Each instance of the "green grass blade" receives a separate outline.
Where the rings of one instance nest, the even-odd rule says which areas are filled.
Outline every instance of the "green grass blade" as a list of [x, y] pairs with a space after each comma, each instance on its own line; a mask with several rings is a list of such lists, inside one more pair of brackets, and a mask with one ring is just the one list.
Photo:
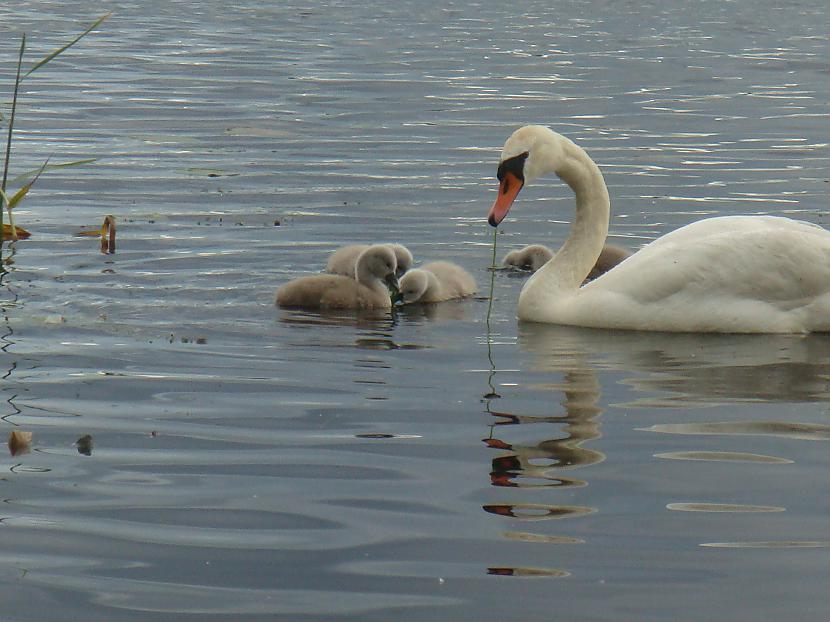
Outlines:
[[[10, 117], [8, 125], [8, 131], [2, 180], [0, 187], [4, 192], [4, 200], [8, 206], [7, 198], [5, 194], [11, 152], [11, 148], [14, 120], [21, 76], [20, 76], [23, 54], [24, 56], [26, 36], [23, 33], [21, 40], [13, 96]], [[0, 208], [0, 229], [2, 229], [3, 219], [3, 212]], [[0, 251], [2, 248], [2, 235], [0, 235]]]
[[88, 164], [97, 161], [97, 158], [87, 158], [89, 159], [84, 159], [57, 164], [50, 164], [46, 166], [24, 172], [11, 179], [10, 182], [14, 184], [19, 183], [41, 172], [51, 170], [53, 169], [66, 168]]
[[[5, 190], [7, 181], [10, 158], [13, 126], [20, 80], [20, 74], [23, 56], [25, 49], [25, 44], [26, 38], [25, 33], [22, 36], [19, 54], [16, 77], [9, 123], [2, 181], [0, 188]], [[0, 212], [0, 223], [2, 223], [2, 212]]]
[[107, 13], [99, 18], [89, 26], [86, 30], [73, 40], [71, 42], [52, 52], [35, 64], [23, 77], [27, 77], [35, 71], [55, 58], [88, 34], [93, 30], [111, 15], [111, 13]]
[[0, 189], [0, 200], [3, 200], [0, 204], [0, 213], [2, 212], [2, 208], [4, 208], [9, 202], [9, 198], [4, 190]]
[[41, 167], [33, 179], [21, 188], [10, 198], [4, 193], [7, 209], [11, 215], [11, 210], [22, 200], [46, 168], [49, 160], [47, 159], [45, 163]]
[[6, 201], [7, 209], [10, 211], [23, 199], [31, 187], [32, 186], [28, 184], [20, 189], [10, 198], [6, 195], [7, 203]]

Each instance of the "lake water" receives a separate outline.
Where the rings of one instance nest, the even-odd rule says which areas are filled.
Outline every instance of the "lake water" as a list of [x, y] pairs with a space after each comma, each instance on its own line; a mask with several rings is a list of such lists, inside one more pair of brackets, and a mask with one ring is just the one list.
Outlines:
[[[52, 162], [98, 157], [94, 165], [46, 172], [16, 214], [33, 238], [12, 245], [0, 292], [3, 435], [15, 427], [34, 432], [31, 452], [4, 458], [0, 512], [0, 618], [13, 621], [254, 620], [676, 620], [818, 619], [829, 609], [830, 524], [826, 474], [830, 464], [830, 337], [659, 335], [516, 324], [514, 309], [523, 278], [496, 272], [492, 318], [486, 322], [492, 231], [484, 221], [494, 195], [499, 147], [514, 128], [529, 122], [548, 124], [583, 145], [603, 169], [612, 198], [611, 241], [633, 248], [702, 216], [738, 213], [786, 214], [830, 227], [830, 46], [825, 2], [752, 0], [685, 2], [311, 2], [209, 1], [71, 3], [19, 0], [0, 6], [2, 102], [8, 102], [19, 34], [27, 32], [29, 63], [61, 45], [107, 9], [114, 14], [99, 30], [23, 82], [11, 174]], [[407, 245], [419, 261], [450, 259], [472, 271], [483, 294], [476, 299], [391, 314], [316, 313], [275, 309], [272, 295], [281, 282], [321, 269], [329, 252], [343, 243], [395, 240]], [[561, 244], [573, 211], [571, 192], [554, 178], [528, 187], [499, 231], [498, 255], [529, 243]], [[96, 240], [75, 235], [112, 213], [119, 223], [117, 253], [103, 256]], [[84, 434], [95, 439], [89, 456], [73, 445]]]

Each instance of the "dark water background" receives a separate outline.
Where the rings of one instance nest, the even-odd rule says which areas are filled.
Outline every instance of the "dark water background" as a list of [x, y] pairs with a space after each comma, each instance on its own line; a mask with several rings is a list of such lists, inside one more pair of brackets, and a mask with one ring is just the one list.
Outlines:
[[[821, 618], [828, 611], [830, 338], [649, 335], [522, 325], [513, 318], [522, 279], [498, 273], [490, 328], [484, 299], [367, 317], [276, 310], [272, 296], [279, 283], [321, 268], [329, 251], [346, 242], [400, 241], [421, 261], [450, 258], [472, 271], [486, 295], [492, 235], [484, 220], [493, 197], [498, 151], [508, 133], [526, 122], [546, 123], [580, 143], [603, 168], [612, 198], [611, 238], [632, 248], [702, 216], [737, 213], [787, 214], [827, 226], [830, 165], [830, 46], [825, 2], [398, 2], [115, 2], [12, 1], [0, 6], [0, 88], [8, 102], [19, 34], [27, 32], [30, 62], [69, 40], [106, 9], [114, 13], [101, 29], [23, 83], [12, 174], [43, 162], [96, 157], [94, 165], [46, 173], [16, 215], [34, 236], [16, 244], [2, 284], [2, 435], [17, 426], [35, 433], [31, 453], [4, 459], [0, 481], [0, 618], [11, 621], [229, 619], [264, 620], [744, 620]], [[499, 254], [533, 241], [557, 246], [566, 236], [573, 198], [554, 178], [526, 189], [499, 236]], [[110, 213], [119, 221], [118, 253], [102, 256], [95, 240], [74, 235]], [[88, 433], [96, 440], [91, 456], [79, 454], [72, 442]]]

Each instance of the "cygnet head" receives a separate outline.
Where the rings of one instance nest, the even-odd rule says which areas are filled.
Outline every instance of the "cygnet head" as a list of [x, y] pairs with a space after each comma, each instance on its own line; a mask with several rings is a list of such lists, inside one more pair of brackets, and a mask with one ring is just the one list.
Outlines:
[[399, 300], [404, 304], [416, 302], [422, 298], [429, 288], [431, 274], [425, 270], [417, 269], [412, 269], [405, 274], [401, 279], [399, 285]]
[[391, 243], [387, 245], [392, 249], [395, 254], [397, 262], [396, 276], [400, 279], [402, 275], [412, 268], [414, 260], [412, 254], [405, 246], [397, 243]]
[[373, 245], [362, 252], [357, 259], [355, 270], [357, 280], [364, 283], [375, 278], [383, 280], [386, 284], [396, 292], [398, 288], [398, 282], [396, 274], [397, 266], [397, 260], [394, 252], [388, 245]]
[[504, 219], [513, 202], [524, 185], [545, 174], [556, 171], [565, 157], [563, 146], [566, 139], [548, 128], [538, 125], [529, 125], [516, 130], [506, 141], [501, 154], [497, 175], [500, 184], [497, 198], [488, 217], [488, 222], [495, 227]]

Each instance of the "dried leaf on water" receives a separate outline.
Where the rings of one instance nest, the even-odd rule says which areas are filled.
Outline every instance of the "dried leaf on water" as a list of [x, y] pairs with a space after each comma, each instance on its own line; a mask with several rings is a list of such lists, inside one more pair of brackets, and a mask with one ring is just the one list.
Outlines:
[[33, 435], [32, 432], [16, 429], [11, 431], [8, 441], [9, 450], [11, 455], [16, 456], [29, 452]]
[[100, 228], [92, 229], [83, 229], [76, 231], [74, 235], [78, 237], [96, 237], [100, 236], [101, 240], [101, 252], [107, 254], [113, 254], [115, 250], [116, 229], [115, 218], [111, 215], [106, 215]]
[[101, 252], [107, 254], [115, 254], [115, 249], [116, 229], [115, 218], [111, 215], [107, 215], [104, 219], [101, 229]]
[[[13, 238], [11, 225], [7, 223], [3, 223], [2, 233], [4, 241], [12, 240]], [[31, 233], [23, 228], [18, 226], [15, 227], [18, 239], [26, 239], [30, 237]]]

